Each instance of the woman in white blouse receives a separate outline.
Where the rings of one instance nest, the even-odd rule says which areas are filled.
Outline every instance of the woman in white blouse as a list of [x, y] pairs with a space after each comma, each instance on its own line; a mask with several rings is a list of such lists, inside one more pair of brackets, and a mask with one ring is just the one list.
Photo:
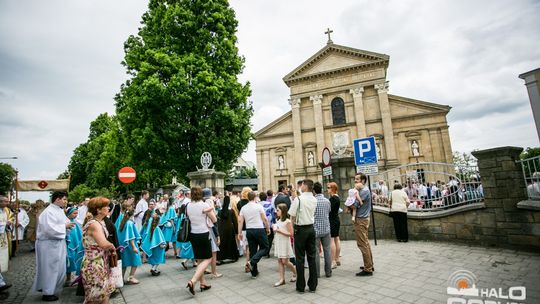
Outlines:
[[192, 279], [188, 282], [186, 287], [190, 293], [190, 294], [195, 295], [194, 287], [197, 282], [200, 282], [200, 290], [201, 292], [212, 288], [207, 283], [204, 277], [204, 272], [212, 260], [212, 249], [210, 241], [209, 229], [207, 223], [207, 219], [210, 219], [214, 224], [217, 220], [213, 208], [203, 201], [203, 192], [201, 187], [196, 186], [191, 189], [191, 202], [186, 205], [186, 212], [191, 224], [191, 230], [189, 236], [189, 241], [191, 242], [194, 253], [194, 258], [197, 259], [198, 265]]
[[406, 192], [402, 188], [401, 184], [394, 184], [394, 190], [391, 192], [389, 201], [390, 205], [390, 214], [393, 219], [396, 237], [399, 242], [408, 242], [407, 212], [410, 201]]

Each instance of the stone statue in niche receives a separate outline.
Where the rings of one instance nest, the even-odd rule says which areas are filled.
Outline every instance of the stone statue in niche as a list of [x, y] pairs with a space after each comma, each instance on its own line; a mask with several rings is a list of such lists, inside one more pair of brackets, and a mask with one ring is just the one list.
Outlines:
[[376, 143], [376, 149], [377, 159], [380, 160], [382, 159], [381, 151], [380, 147], [380, 143]]
[[283, 155], [279, 155], [278, 158], [278, 168], [281, 169], [285, 169], [284, 159]]
[[412, 155], [415, 156], [420, 156], [419, 147], [419, 146], [416, 140], [413, 140], [411, 143], [411, 147]]
[[308, 162], [308, 166], [314, 166], [315, 164], [314, 159], [314, 155], [312, 151], [309, 151], [307, 157]]

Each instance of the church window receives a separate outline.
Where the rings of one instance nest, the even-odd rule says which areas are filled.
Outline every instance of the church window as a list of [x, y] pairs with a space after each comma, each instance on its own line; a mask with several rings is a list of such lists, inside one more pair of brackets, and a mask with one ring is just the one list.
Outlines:
[[333, 124], [336, 125], [341, 125], [346, 123], [345, 114], [345, 108], [343, 99], [337, 97], [332, 100], [331, 105]]

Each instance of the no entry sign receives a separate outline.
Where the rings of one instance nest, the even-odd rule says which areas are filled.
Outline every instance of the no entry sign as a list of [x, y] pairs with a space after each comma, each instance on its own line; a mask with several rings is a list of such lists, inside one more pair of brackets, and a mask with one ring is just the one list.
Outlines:
[[119, 180], [123, 183], [126, 184], [132, 183], [136, 178], [136, 172], [133, 168], [129, 167], [123, 167], [123, 168], [119, 170], [118, 175]]

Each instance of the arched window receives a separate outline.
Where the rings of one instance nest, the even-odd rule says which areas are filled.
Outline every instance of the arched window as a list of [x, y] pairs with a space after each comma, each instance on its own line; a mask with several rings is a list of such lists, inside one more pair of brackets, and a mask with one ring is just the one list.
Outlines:
[[332, 100], [331, 105], [332, 114], [333, 122], [334, 125], [341, 125], [346, 123], [345, 112], [344, 102], [342, 98], [337, 97]]

